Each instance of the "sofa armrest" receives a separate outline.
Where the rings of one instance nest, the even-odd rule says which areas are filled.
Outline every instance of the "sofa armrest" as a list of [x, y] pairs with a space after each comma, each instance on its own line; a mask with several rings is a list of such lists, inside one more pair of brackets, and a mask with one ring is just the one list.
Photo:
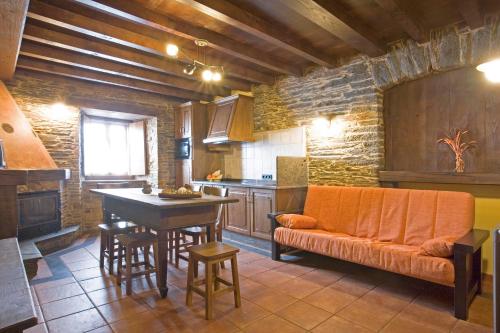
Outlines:
[[464, 236], [454, 242], [454, 252], [458, 251], [468, 253], [475, 253], [489, 237], [490, 232], [486, 230], [478, 229], [473, 229], [468, 233]]

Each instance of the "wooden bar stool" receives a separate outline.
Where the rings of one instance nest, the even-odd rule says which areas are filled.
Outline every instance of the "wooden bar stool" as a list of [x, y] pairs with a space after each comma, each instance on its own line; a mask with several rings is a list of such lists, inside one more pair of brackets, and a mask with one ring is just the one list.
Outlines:
[[[182, 253], [188, 253], [188, 246], [197, 245], [201, 243], [207, 243], [207, 225], [200, 226], [188, 227], [176, 230], [174, 236], [175, 258], [175, 265], [178, 269], [180, 259], [188, 261], [188, 257]], [[224, 209], [224, 205], [219, 205], [216, 220], [212, 222], [215, 224], [215, 231], [216, 241], [222, 242], [222, 218]], [[204, 195], [209, 195], [223, 197], [227, 197], [228, 193], [228, 189], [210, 186], [203, 186], [201, 189]], [[192, 240], [191, 242], [186, 241], [186, 236], [190, 236]], [[225, 269], [223, 261], [221, 262], [221, 267]], [[197, 276], [196, 269], [194, 274]]]
[[[158, 243], [157, 238], [155, 235], [148, 232], [141, 232], [137, 233], [121, 234], [116, 236], [118, 243], [118, 257], [117, 284], [120, 285], [124, 277], [126, 281], [126, 294], [130, 296], [132, 291], [131, 284], [132, 277], [145, 275], [149, 277], [151, 272], [156, 272], [158, 253]], [[132, 257], [135, 250], [136, 254], [139, 248], [144, 248], [144, 260], [141, 262], [137, 261], [132, 264]], [[150, 264], [149, 252], [151, 245], [153, 248], [153, 253], [155, 262], [154, 266]], [[132, 272], [132, 267], [139, 267], [144, 264], [144, 270]], [[125, 252], [125, 274], [123, 274], [123, 252]]]
[[[234, 297], [235, 307], [240, 307], [241, 303], [237, 262], [237, 255], [239, 249], [229, 245], [219, 242], [204, 243], [206, 244], [195, 245], [188, 248], [189, 256], [186, 303], [189, 307], [192, 303], [192, 293], [193, 291], [205, 298], [205, 318], [210, 321], [213, 317], [213, 299], [222, 293], [227, 292], [234, 292]], [[232, 278], [232, 283], [218, 276], [217, 277], [218, 265], [227, 260], [231, 260]], [[195, 279], [194, 266], [199, 262], [205, 263], [205, 279]], [[227, 287], [218, 288], [219, 282]], [[205, 284], [205, 290], [198, 287]]]
[[132, 233], [136, 231], [138, 227], [135, 223], [130, 222], [126, 221], [120, 221], [118, 222], [99, 224], [98, 227], [100, 230], [100, 267], [103, 268], [104, 266], [104, 261], [105, 257], [108, 257], [108, 269], [110, 274], [113, 274], [114, 268], [114, 262], [117, 257], [118, 251], [118, 244], [115, 239], [116, 235]]

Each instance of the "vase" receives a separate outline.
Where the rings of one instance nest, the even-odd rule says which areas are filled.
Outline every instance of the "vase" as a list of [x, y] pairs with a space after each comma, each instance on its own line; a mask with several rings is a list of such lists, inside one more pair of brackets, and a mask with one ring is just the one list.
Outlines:
[[459, 155], [457, 155], [455, 161], [455, 172], [458, 173], [463, 173], [464, 171], [464, 167], [465, 167], [463, 158]]

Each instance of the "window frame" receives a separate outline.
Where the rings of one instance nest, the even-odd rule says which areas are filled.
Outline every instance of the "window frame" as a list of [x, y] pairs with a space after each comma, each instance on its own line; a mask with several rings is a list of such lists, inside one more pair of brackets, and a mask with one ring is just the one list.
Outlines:
[[147, 176], [149, 173], [149, 154], [147, 148], [147, 132], [145, 119], [139, 120], [137, 121], [142, 121], [144, 130], [143, 136], [144, 146], [144, 164], [145, 175], [101, 175], [97, 176], [93, 175], [86, 175], [85, 170], [85, 160], [84, 147], [85, 143], [84, 132], [84, 127], [85, 117], [102, 121], [106, 122], [110, 122], [130, 124], [134, 123], [136, 121], [125, 119], [115, 118], [90, 115], [85, 112], [85, 110], [81, 110], [80, 115], [80, 173], [83, 180], [93, 181], [106, 180], [135, 180], [139, 177]]

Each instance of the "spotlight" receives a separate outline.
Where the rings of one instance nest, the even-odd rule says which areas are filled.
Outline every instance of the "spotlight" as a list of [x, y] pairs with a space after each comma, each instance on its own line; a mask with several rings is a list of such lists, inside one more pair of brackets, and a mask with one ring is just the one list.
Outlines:
[[205, 81], [211, 81], [213, 79], [214, 73], [209, 69], [205, 69], [204, 71], [203, 69], [202, 75], [202, 79]]
[[213, 75], [212, 80], [217, 82], [221, 80], [222, 79], [222, 75], [221, 73], [217, 71], [218, 72], [214, 72]]
[[174, 44], [169, 43], [166, 47], [166, 52], [168, 56], [173, 57], [177, 57], [179, 50], [178, 46]]
[[183, 70], [184, 73], [188, 75], [193, 75], [196, 69], [196, 66], [194, 64], [190, 64], [186, 66]]
[[484, 73], [485, 77], [490, 81], [494, 83], [500, 83], [500, 58], [487, 62], [483, 63], [477, 66], [476, 69]]

